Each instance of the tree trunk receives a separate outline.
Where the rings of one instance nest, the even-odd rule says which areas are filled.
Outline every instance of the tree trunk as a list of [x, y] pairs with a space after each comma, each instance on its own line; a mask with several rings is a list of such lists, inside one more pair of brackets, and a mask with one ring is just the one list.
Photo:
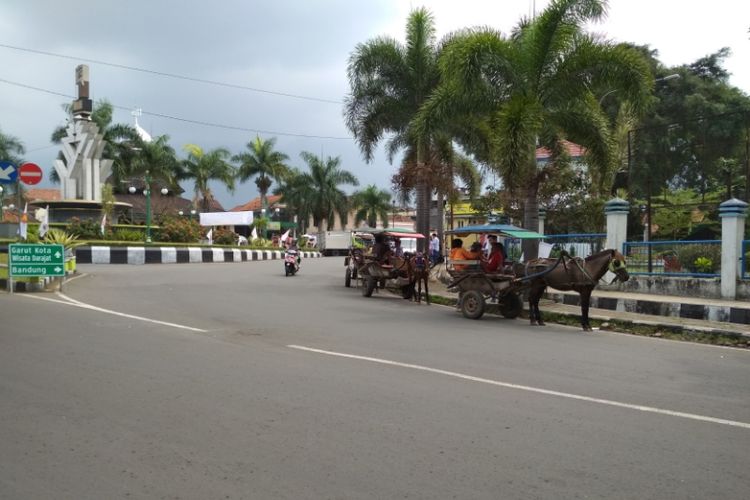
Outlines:
[[437, 215], [438, 215], [436, 227], [438, 239], [441, 243], [441, 253], [443, 250], [444, 242], [445, 220], [445, 208], [444, 203], [446, 198], [444, 193], [437, 192]]
[[319, 221], [317, 237], [318, 250], [322, 253], [325, 249], [326, 241], [326, 236], [327, 220], [323, 219]]
[[416, 187], [416, 231], [424, 235], [426, 238], [417, 240], [417, 249], [422, 252], [428, 252], [427, 243], [429, 242], [430, 196], [431, 191], [429, 185], [425, 182], [419, 182]]
[[[524, 228], [531, 231], [539, 231], [538, 204], [538, 179], [534, 179], [526, 189], [524, 203]], [[534, 239], [525, 239], [521, 241], [525, 262], [538, 257], [538, 240]]]

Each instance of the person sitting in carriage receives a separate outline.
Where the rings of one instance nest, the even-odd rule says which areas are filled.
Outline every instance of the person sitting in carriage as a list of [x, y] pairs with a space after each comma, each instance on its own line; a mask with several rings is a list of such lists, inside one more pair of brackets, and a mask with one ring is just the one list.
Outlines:
[[[451, 261], [470, 260], [475, 260], [480, 258], [480, 252], [474, 251], [474, 249], [468, 251], [463, 248], [463, 241], [459, 238], [454, 238], [451, 243], [451, 248], [450, 257]], [[457, 271], [459, 271], [467, 269], [466, 265], [460, 264], [456, 264], [452, 267]]]
[[404, 256], [404, 251], [402, 245], [401, 247], [401, 242], [400, 238], [394, 238], [394, 246], [392, 251], [394, 256], [397, 257], [403, 258]]
[[492, 273], [498, 273], [503, 271], [505, 258], [504, 253], [503, 245], [496, 240], [491, 243], [490, 255], [486, 259], [482, 259], [482, 268], [485, 272]]
[[390, 256], [392, 252], [389, 246], [385, 240], [385, 236], [381, 233], [378, 233], [374, 235], [375, 243], [371, 250], [371, 255], [377, 262], [382, 263], [387, 263]]

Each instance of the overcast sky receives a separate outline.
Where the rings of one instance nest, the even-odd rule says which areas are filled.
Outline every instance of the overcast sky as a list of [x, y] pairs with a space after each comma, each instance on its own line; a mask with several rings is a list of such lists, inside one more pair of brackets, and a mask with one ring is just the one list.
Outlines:
[[[192, 0], [3, 0], [0, 4], [0, 44], [73, 56], [67, 59], [0, 47], [0, 80], [74, 96], [74, 68], [85, 58], [283, 93], [313, 97], [334, 102], [324, 102], [208, 85], [90, 63], [92, 99], [105, 98], [117, 106], [115, 122], [133, 123], [129, 108], [142, 107], [143, 111], [261, 131], [262, 138], [277, 137], [277, 148], [289, 155], [292, 166], [303, 167], [299, 151], [342, 157], [342, 166], [356, 174], [362, 185], [373, 183], [388, 190], [394, 169], [380, 153], [370, 165], [365, 163], [344, 124], [341, 103], [348, 89], [346, 62], [356, 44], [386, 33], [403, 41], [405, 20], [412, 7], [426, 6], [434, 13], [439, 38], [460, 28], [486, 24], [507, 32], [523, 17], [540, 10], [549, 2], [542, 0], [421, 0], [277, 0], [273, 1], [231, 0], [203, 2]], [[658, 50], [662, 62], [670, 66], [690, 63], [725, 46], [733, 50], [726, 67], [732, 74], [730, 83], [750, 94], [750, 2], [735, 0], [692, 1], [670, 0], [611, 0], [607, 20], [590, 28], [613, 40], [647, 44]], [[26, 159], [42, 166], [46, 175], [58, 150], [49, 143], [50, 132], [67, 119], [60, 107], [68, 99], [0, 81], [0, 130], [21, 139], [27, 150]], [[206, 148], [226, 147], [234, 153], [241, 151], [256, 132], [222, 129], [145, 115], [139, 123], [153, 135], [169, 135], [175, 150], [190, 142]], [[233, 195], [215, 186], [217, 198], [228, 209], [258, 195], [253, 180], [238, 186]]]

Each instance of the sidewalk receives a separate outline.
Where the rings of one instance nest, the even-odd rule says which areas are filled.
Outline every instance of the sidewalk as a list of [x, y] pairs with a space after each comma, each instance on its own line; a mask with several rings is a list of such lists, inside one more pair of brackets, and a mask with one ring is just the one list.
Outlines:
[[[595, 290], [592, 296], [592, 305], [605, 305], [613, 307], [590, 307], [589, 317], [606, 323], [619, 324], [626, 326], [641, 326], [656, 330], [661, 329], [673, 332], [733, 336], [742, 336], [750, 341], [750, 324], [737, 322], [721, 321], [697, 317], [700, 310], [705, 311], [735, 311], [735, 319], [746, 313], [750, 319], [750, 303], [686, 297], [664, 296], [648, 294], [612, 292]], [[578, 304], [579, 295], [574, 292], [561, 292], [555, 290], [547, 292], [549, 296], [557, 298], [561, 301], [544, 300], [539, 304], [543, 316], [558, 315], [580, 318], [581, 310]], [[439, 296], [455, 304], [458, 294], [449, 292], [443, 282], [430, 280], [430, 294]], [[678, 315], [661, 315], [657, 312], [666, 310], [672, 312], [678, 311]], [[638, 308], [649, 308], [652, 313], [638, 312]], [[524, 310], [528, 310], [528, 303], [524, 302]]]

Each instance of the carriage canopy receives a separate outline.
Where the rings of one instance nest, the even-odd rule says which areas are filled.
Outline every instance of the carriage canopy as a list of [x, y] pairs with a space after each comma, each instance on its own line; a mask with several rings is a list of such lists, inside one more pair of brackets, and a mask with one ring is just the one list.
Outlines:
[[508, 224], [483, 224], [481, 225], [472, 225], [460, 227], [446, 232], [446, 234], [454, 234], [458, 235], [465, 234], [472, 234], [483, 233], [500, 234], [506, 237], [517, 239], [543, 239], [545, 236], [537, 232], [527, 230], [520, 227]]

